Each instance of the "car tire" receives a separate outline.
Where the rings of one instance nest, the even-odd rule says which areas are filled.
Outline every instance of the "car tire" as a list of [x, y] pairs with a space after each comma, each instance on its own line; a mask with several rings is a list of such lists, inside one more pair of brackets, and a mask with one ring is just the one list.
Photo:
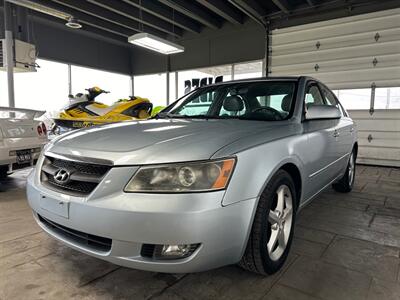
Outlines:
[[3, 180], [7, 178], [8, 174], [8, 166], [0, 166], [0, 180]]
[[355, 160], [356, 162], [356, 155], [354, 149], [350, 155], [350, 156], [346, 170], [344, 176], [337, 182], [332, 185], [332, 186], [335, 191], [343, 193], [347, 193], [351, 191], [354, 185], [355, 177], [356, 165]]
[[296, 203], [297, 203], [295, 186], [292, 178], [289, 173], [283, 170], [279, 170], [272, 178], [261, 195], [259, 201], [245, 252], [239, 264], [243, 268], [252, 272], [264, 275], [269, 275], [278, 271], [286, 261], [292, 241], [296, 214]]

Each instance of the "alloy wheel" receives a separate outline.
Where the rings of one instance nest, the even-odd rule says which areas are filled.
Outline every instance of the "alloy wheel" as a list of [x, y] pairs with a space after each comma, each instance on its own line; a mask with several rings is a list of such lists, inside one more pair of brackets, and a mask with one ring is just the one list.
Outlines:
[[349, 163], [348, 174], [349, 182], [349, 186], [352, 186], [354, 181], [355, 173], [355, 166], [354, 155], [352, 152], [350, 158]]
[[291, 191], [287, 185], [280, 185], [276, 191], [274, 202], [276, 205], [272, 206], [268, 216], [268, 230], [270, 231], [269, 240], [267, 244], [267, 249], [269, 256], [271, 260], [276, 261], [281, 257], [285, 250], [289, 240], [290, 232], [292, 227], [293, 213], [293, 199]]

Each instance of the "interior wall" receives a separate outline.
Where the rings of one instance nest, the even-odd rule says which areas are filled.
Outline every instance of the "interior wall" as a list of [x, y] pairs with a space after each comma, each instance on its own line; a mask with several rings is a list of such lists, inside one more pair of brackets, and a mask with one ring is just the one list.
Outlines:
[[[230, 24], [226, 24], [218, 31], [209, 30], [205, 29], [201, 34], [188, 33], [182, 38], [176, 41], [185, 47], [185, 52], [178, 54], [170, 55], [170, 71], [175, 71], [205, 67], [249, 61], [261, 59], [264, 57], [265, 37], [265, 31], [261, 26], [249, 20], [244, 26], [237, 26]], [[133, 59], [132, 62], [132, 71], [134, 75], [150, 74], [160, 72], [165, 72], [167, 67], [167, 61], [166, 56], [155, 53], [151, 51], [141, 49], [135, 47], [131, 49]]]
[[62, 24], [60, 24], [34, 18], [32, 23], [33, 27], [32, 42], [36, 45], [38, 52], [40, 58], [79, 65], [129, 75], [131, 74], [131, 53], [129, 43], [125, 46], [119, 45], [96, 38], [77, 30], [70, 29]]
[[[28, 10], [28, 15], [19, 12], [22, 8], [17, 6], [13, 21], [13, 29], [15, 38], [35, 44], [37, 49], [39, 58], [78, 65], [128, 75], [132, 75], [131, 62], [131, 50], [132, 46], [127, 43], [110, 39], [105, 36], [101, 36], [82, 30], [76, 30], [68, 28], [64, 25], [65, 22], [56, 18]], [[0, 38], [4, 38], [4, 1], [0, 0]]]

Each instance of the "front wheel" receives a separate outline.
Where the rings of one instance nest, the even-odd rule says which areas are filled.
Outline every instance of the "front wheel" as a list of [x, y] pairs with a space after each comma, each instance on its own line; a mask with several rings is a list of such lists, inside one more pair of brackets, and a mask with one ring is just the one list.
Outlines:
[[260, 198], [252, 228], [245, 252], [239, 264], [243, 268], [250, 271], [264, 275], [276, 273], [282, 267], [288, 255], [293, 236], [293, 230], [295, 221], [296, 203], [296, 197], [295, 186], [292, 178], [285, 170], [279, 170], [272, 178], [266, 187]]
[[356, 165], [355, 161], [356, 161], [355, 151], [353, 150], [350, 156], [346, 170], [344, 176], [337, 182], [332, 185], [332, 186], [335, 191], [343, 193], [347, 193], [351, 191], [354, 185], [355, 177]]

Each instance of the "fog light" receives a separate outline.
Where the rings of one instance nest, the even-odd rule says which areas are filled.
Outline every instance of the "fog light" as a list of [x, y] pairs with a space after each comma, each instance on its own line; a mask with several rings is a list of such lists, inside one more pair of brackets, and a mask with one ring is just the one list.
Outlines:
[[186, 244], [183, 245], [164, 245], [161, 251], [161, 255], [164, 256], [173, 256], [180, 257], [185, 256], [190, 252], [191, 246], [191, 245]]
[[164, 245], [158, 245], [144, 244], [142, 247], [141, 256], [145, 257], [162, 260], [182, 259], [188, 257], [193, 254], [200, 244], [194, 244]]

